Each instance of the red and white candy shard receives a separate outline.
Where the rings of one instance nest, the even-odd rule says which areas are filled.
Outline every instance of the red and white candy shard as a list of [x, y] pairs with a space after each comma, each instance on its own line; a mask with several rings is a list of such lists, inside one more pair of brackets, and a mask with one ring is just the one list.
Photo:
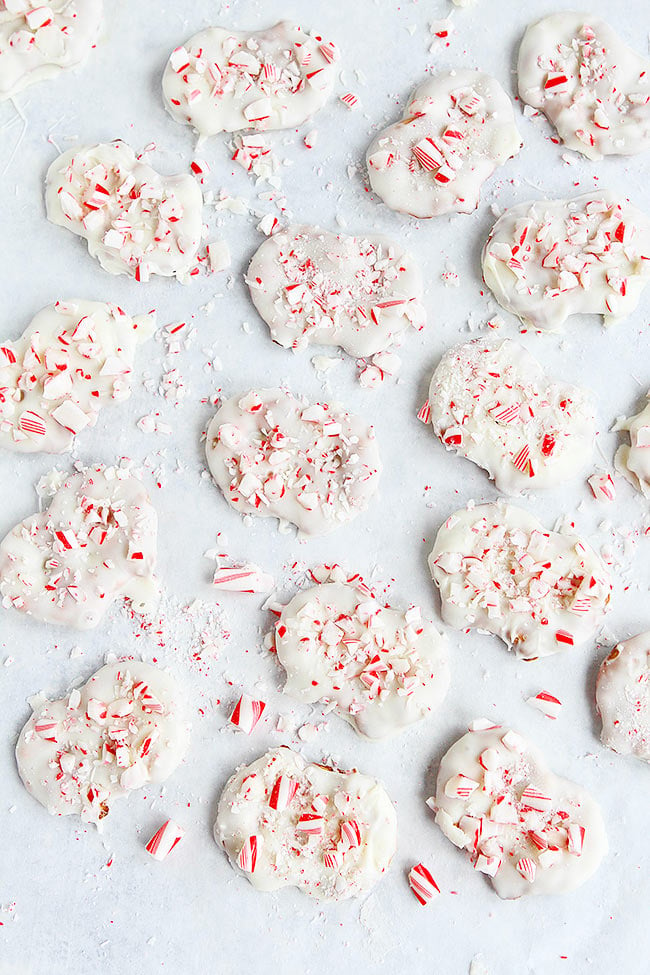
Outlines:
[[409, 871], [408, 878], [409, 885], [420, 904], [425, 905], [433, 898], [437, 896], [440, 892], [439, 888], [429, 870], [420, 862]]
[[566, 146], [594, 160], [610, 154], [631, 155], [650, 148], [650, 63], [628, 47], [608, 24], [597, 17], [575, 12], [563, 12], [546, 17], [528, 28], [520, 47], [518, 63], [519, 93], [522, 100], [545, 114]]
[[168, 111], [178, 122], [190, 124], [201, 137], [247, 129], [266, 131], [299, 126], [318, 111], [326, 102], [331, 92], [338, 69], [339, 52], [334, 44], [287, 21], [281, 21], [267, 31], [247, 33], [212, 27], [198, 33], [172, 52], [163, 76], [163, 94]]
[[0, 446], [22, 452], [40, 451], [58, 453], [71, 449], [76, 434], [95, 423], [100, 409], [105, 405], [126, 400], [131, 393], [131, 374], [137, 346], [152, 335], [155, 316], [132, 318], [116, 305], [80, 300], [57, 302], [42, 309], [17, 341], [0, 340]]
[[440, 529], [428, 563], [433, 579], [440, 590], [443, 620], [457, 629], [476, 628], [495, 634], [524, 659], [534, 659], [570, 649], [593, 637], [603, 618], [612, 593], [612, 584], [608, 571], [592, 548], [576, 535], [545, 530], [535, 517], [519, 508], [500, 502], [467, 507], [452, 514]]
[[32, 84], [52, 79], [63, 70], [72, 68], [82, 63], [96, 43], [102, 20], [102, 0], [49, 0], [45, 5], [39, 0], [0, 0], [0, 101], [12, 97]]
[[267, 593], [272, 591], [274, 587], [274, 578], [252, 562], [235, 565], [220, 565], [215, 570], [213, 578], [213, 585], [220, 590], [250, 594], [257, 593]]
[[602, 720], [601, 742], [608, 747], [621, 754], [631, 754], [646, 762], [650, 762], [650, 632], [646, 632], [617, 645], [603, 662], [599, 671], [596, 688], [596, 704]]
[[139, 661], [125, 660], [102, 667], [82, 686], [57, 701], [41, 700], [21, 732], [16, 747], [18, 770], [25, 787], [52, 815], [80, 815], [83, 820], [100, 826], [115, 800], [149, 783], [160, 783], [167, 779], [182, 761], [189, 743], [189, 728], [185, 698], [175, 680], [164, 670]]
[[629, 316], [635, 309], [650, 278], [650, 218], [622, 197], [609, 192], [585, 194], [568, 200], [540, 201], [518, 205], [506, 210], [493, 227], [483, 249], [482, 264], [484, 280], [501, 306], [521, 319], [523, 323], [545, 331], [558, 331], [572, 314], [602, 314], [605, 326]]
[[539, 362], [522, 346], [509, 339], [500, 342], [478, 339], [453, 348], [444, 355], [432, 377], [429, 393], [430, 420], [442, 444], [485, 469], [501, 492], [510, 494], [558, 485], [577, 475], [591, 457], [596, 431], [594, 409], [587, 393], [580, 388], [551, 382]]
[[343, 580], [316, 586], [298, 593], [284, 609], [275, 627], [275, 643], [278, 659], [286, 671], [285, 693], [304, 702], [329, 704], [362, 735], [375, 739], [391, 735], [437, 710], [447, 693], [450, 678], [447, 657], [447, 641], [415, 606], [404, 612], [381, 604], [365, 584]]
[[12, 607], [41, 621], [85, 629], [95, 627], [115, 600], [121, 597], [128, 599], [134, 612], [145, 613], [154, 609], [159, 595], [158, 582], [154, 575], [157, 544], [157, 516], [142, 483], [126, 469], [97, 465], [66, 477], [55, 471], [40, 494], [50, 504], [45, 511], [28, 517], [9, 532], [0, 544], [0, 593], [3, 607]]
[[149, 165], [124, 142], [118, 141], [73, 149], [58, 157], [49, 167], [46, 184], [47, 219], [86, 239], [90, 256], [96, 257], [103, 268], [113, 274], [127, 274], [142, 282], [147, 282], [152, 274], [185, 278], [194, 266], [201, 239], [203, 198], [199, 183], [190, 175], [163, 176]]
[[184, 828], [171, 820], [167, 820], [154, 834], [146, 845], [145, 849], [156, 860], [161, 861], [165, 859], [182, 839], [185, 834]]
[[[541, 752], [517, 733], [500, 726], [486, 731], [469, 731], [444, 754], [438, 774], [435, 799], [429, 800], [436, 811], [436, 823], [451, 842], [468, 853], [475, 869], [486, 874], [501, 898], [516, 898], [526, 894], [557, 894], [570, 892], [582, 884], [595, 872], [607, 850], [605, 830], [599, 807], [586, 790], [550, 771]], [[474, 781], [474, 789], [468, 794], [457, 790], [457, 779], [465, 777]]]
[[278, 518], [281, 523], [293, 523], [303, 535], [325, 534], [349, 521], [365, 509], [377, 489], [381, 466], [373, 428], [361, 418], [336, 407], [320, 403], [311, 404], [282, 389], [260, 389], [229, 399], [220, 408], [208, 426], [206, 448], [208, 467], [230, 506], [244, 513]]
[[220, 798], [214, 830], [215, 841], [224, 847], [232, 863], [257, 890], [269, 891], [292, 885], [320, 900], [339, 900], [368, 893], [388, 867], [396, 850], [397, 830], [395, 809], [380, 781], [356, 771], [344, 772], [319, 764], [309, 764], [297, 753], [284, 746], [269, 751], [250, 765], [240, 767], [227, 783]]
[[497, 168], [519, 152], [522, 143], [515, 124], [513, 106], [507, 94], [494, 78], [477, 71], [459, 70], [439, 74], [419, 86], [412, 95], [401, 121], [382, 131], [371, 144], [366, 157], [371, 187], [391, 209], [418, 217], [431, 217], [452, 212], [471, 213], [478, 205], [481, 187]]
[[408, 327], [422, 328], [425, 320], [420, 271], [400, 245], [383, 236], [354, 237], [323, 231], [316, 227], [295, 226], [266, 239], [252, 259], [246, 279], [253, 302], [269, 328], [273, 341], [299, 352], [310, 344], [340, 347], [352, 356], [367, 357], [400, 344]]
[[646, 497], [650, 497], [650, 401], [638, 414], [627, 418], [623, 418], [617, 422], [613, 428], [614, 431], [629, 431], [630, 445], [621, 445], [618, 449], [615, 456], [615, 467], [632, 485]]

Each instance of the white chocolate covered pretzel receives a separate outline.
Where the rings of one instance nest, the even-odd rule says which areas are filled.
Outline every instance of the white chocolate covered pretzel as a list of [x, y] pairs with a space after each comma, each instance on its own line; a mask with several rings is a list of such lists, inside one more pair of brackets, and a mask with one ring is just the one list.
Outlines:
[[440, 591], [443, 620], [457, 629], [478, 628], [497, 635], [523, 659], [532, 659], [550, 655], [579, 645], [592, 637], [602, 620], [611, 595], [612, 585], [608, 572], [595, 551], [576, 535], [547, 531], [528, 511], [500, 502], [467, 507], [452, 514], [439, 530], [429, 563], [433, 579]]
[[157, 516], [142, 483], [125, 469], [97, 465], [64, 478], [61, 474], [48, 487], [49, 507], [41, 513], [31, 515], [9, 532], [0, 544], [0, 591], [3, 606], [12, 607], [41, 621], [84, 629], [95, 627], [114, 601], [121, 597], [128, 599], [133, 610], [141, 613], [154, 610], [158, 597], [158, 582], [154, 575], [157, 545]]
[[576, 387], [551, 382], [536, 359], [523, 347], [509, 339], [500, 342], [478, 339], [452, 349], [443, 356], [432, 377], [429, 394], [430, 417], [436, 434], [443, 444], [486, 470], [501, 492], [515, 494], [531, 489], [552, 487], [576, 476], [592, 454], [596, 430], [593, 407], [586, 392]]
[[329, 581], [300, 592], [285, 606], [275, 627], [274, 643], [278, 658], [286, 672], [285, 693], [304, 702], [329, 704], [362, 735], [375, 739], [391, 735], [438, 709], [450, 685], [446, 640], [416, 606], [403, 611], [382, 604], [358, 575], [348, 578], [338, 565], [328, 573]]
[[0, 340], [0, 446], [22, 452], [43, 451], [57, 453], [70, 449], [76, 435], [86, 427], [94, 425], [100, 410], [105, 405], [126, 400], [131, 393], [131, 374], [137, 346], [152, 335], [155, 318], [150, 315], [132, 318], [116, 305], [75, 299], [70, 301], [59, 301], [42, 309], [17, 341]]
[[47, 4], [36, 0], [0, 0], [0, 101], [12, 97], [32, 84], [51, 79], [64, 70], [75, 67], [84, 61], [97, 40], [102, 20], [102, 0], [48, 0]]
[[545, 114], [566, 146], [594, 160], [610, 154], [631, 155], [650, 148], [650, 61], [642, 58], [625, 44], [608, 23], [593, 15], [571, 11], [549, 15], [528, 28], [520, 48], [518, 62], [519, 93], [522, 100]]
[[263, 242], [251, 261], [246, 278], [253, 303], [268, 326], [273, 340], [282, 346], [298, 352], [309, 344], [339, 346], [352, 356], [368, 357], [401, 343], [404, 332], [411, 326], [421, 328], [426, 317], [422, 303], [422, 283], [419, 271], [413, 260], [398, 243], [379, 235], [356, 237], [333, 233], [309, 226], [293, 226], [273, 235]]
[[396, 849], [397, 829], [395, 810], [380, 781], [356, 771], [343, 772], [324, 765], [307, 763], [299, 754], [286, 747], [272, 749], [252, 764], [239, 768], [227, 783], [220, 798], [214, 830], [215, 840], [224, 847], [234, 868], [259, 890], [269, 891], [292, 885], [320, 900], [339, 900], [367, 893], [376, 883], [389, 865]]
[[601, 813], [594, 799], [582, 787], [551, 772], [541, 752], [515, 731], [478, 720], [471, 730], [450, 747], [442, 759], [438, 773], [435, 798], [436, 822], [450, 842], [468, 853], [474, 869], [487, 875], [496, 891], [502, 898], [516, 898], [526, 894], [560, 894], [572, 891], [591, 877], [607, 851], [607, 841]]
[[325, 534], [349, 521], [367, 508], [370, 499], [377, 489], [381, 466], [373, 428], [362, 419], [338, 407], [320, 403], [311, 404], [282, 389], [260, 389], [234, 397], [221, 405], [207, 428], [206, 453], [210, 471], [229, 504], [237, 510], [294, 524], [303, 535]]
[[601, 741], [609, 748], [621, 754], [631, 754], [646, 762], [650, 762], [650, 633], [646, 632], [618, 644], [603, 662], [599, 670], [596, 687], [596, 705], [602, 720]]
[[282, 21], [266, 31], [247, 33], [214, 27], [201, 31], [172, 52], [163, 75], [163, 94], [168, 111], [179, 122], [188, 123], [202, 136], [247, 129], [266, 131], [299, 126], [323, 106], [331, 93], [337, 70], [338, 50], [334, 44], [287, 21]]
[[577, 313], [602, 315], [606, 326], [626, 317], [634, 311], [650, 278], [650, 218], [622, 197], [610, 192], [599, 191], [567, 200], [542, 200], [515, 206], [505, 211], [493, 227], [483, 249], [482, 264], [484, 280], [502, 307], [519, 317], [524, 324], [543, 330], [558, 331], [570, 316]]
[[439, 74], [417, 87], [409, 101], [402, 120], [382, 131], [373, 141], [367, 153], [368, 174], [372, 188], [390, 208], [417, 217], [431, 217], [451, 212], [470, 213], [477, 207], [482, 185], [497, 168], [519, 152], [522, 143], [515, 124], [512, 103], [497, 80], [478, 71], [458, 70]]
[[646, 497], [650, 497], [650, 401], [639, 413], [628, 418], [622, 418], [613, 426], [614, 431], [629, 431], [630, 445], [621, 445], [618, 449], [615, 456], [615, 467], [632, 485]]
[[164, 176], [145, 162], [125, 142], [118, 141], [69, 150], [54, 160], [48, 171], [46, 185], [46, 203], [48, 219], [85, 239], [91, 256], [96, 257], [103, 268], [113, 274], [127, 274], [142, 282], [148, 281], [151, 274], [184, 278], [194, 266], [201, 239], [203, 198], [199, 183], [190, 175]]
[[21, 731], [16, 748], [18, 770], [27, 791], [53, 815], [80, 815], [83, 821], [101, 826], [114, 801], [147, 784], [165, 781], [182, 761], [189, 743], [189, 727], [186, 701], [175, 680], [163, 669], [134, 660], [124, 660], [102, 667], [87, 682], [57, 701], [40, 700], [34, 706], [34, 713]]

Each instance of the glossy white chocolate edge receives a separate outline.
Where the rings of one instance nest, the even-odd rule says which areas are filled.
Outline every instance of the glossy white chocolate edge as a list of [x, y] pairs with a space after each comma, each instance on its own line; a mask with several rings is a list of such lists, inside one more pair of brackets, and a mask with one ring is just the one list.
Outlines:
[[628, 418], [622, 418], [613, 427], [614, 431], [629, 431], [630, 445], [620, 445], [615, 455], [615, 467], [634, 487], [646, 497], [650, 497], [650, 401], [639, 413]]
[[154, 611], [159, 595], [158, 581], [154, 575], [157, 545], [157, 516], [142, 483], [126, 469], [97, 465], [67, 476], [58, 471], [54, 472], [45, 488], [47, 509], [30, 516], [13, 528], [0, 543], [0, 593], [4, 608], [12, 607], [41, 621], [83, 629], [95, 628], [116, 598], [126, 598], [134, 612], [142, 613]]
[[598, 867], [608, 848], [603, 819], [597, 803], [584, 788], [551, 772], [541, 752], [524, 738], [510, 729], [478, 720], [475, 725], [488, 728], [468, 732], [447, 750], [440, 764], [435, 797], [436, 822], [450, 842], [468, 853], [474, 869], [487, 875], [496, 891], [502, 898], [516, 898], [526, 894], [560, 894], [572, 891], [589, 879]]
[[93, 426], [102, 407], [128, 399], [131, 391], [131, 376], [137, 346], [152, 335], [155, 323], [155, 314], [131, 318], [118, 305], [75, 299], [50, 304], [39, 312], [17, 341], [0, 340], [0, 446], [20, 452], [40, 451], [58, 453], [71, 449], [76, 435], [87, 426]]
[[523, 38], [518, 57], [518, 82], [521, 101], [543, 111], [566, 146], [596, 161], [609, 154], [634, 154], [650, 148], [650, 63], [625, 44], [609, 24], [592, 14], [569, 11], [551, 15], [530, 26]]
[[453, 212], [470, 213], [477, 207], [482, 185], [497, 168], [519, 152], [522, 142], [515, 124], [512, 102], [497, 80], [481, 72], [466, 70], [457, 70], [436, 75], [419, 86], [412, 95], [401, 120], [385, 129], [373, 140], [366, 156], [371, 187], [391, 209], [425, 218]]
[[623, 755], [631, 754], [646, 762], [650, 762], [650, 632], [645, 632], [618, 644], [603, 662], [599, 670], [596, 687], [596, 705], [602, 720], [601, 742], [609, 748]]
[[339, 52], [334, 44], [287, 21], [282, 21], [266, 31], [248, 33], [212, 27], [198, 33], [172, 52], [164, 72], [162, 84], [166, 108], [177, 121], [190, 124], [200, 136], [248, 129], [267, 131], [299, 126], [323, 107], [330, 95], [338, 69]]
[[96, 258], [104, 269], [113, 274], [127, 274], [144, 283], [153, 274], [184, 279], [194, 266], [201, 240], [203, 196], [198, 182], [190, 175], [163, 176], [124, 142], [118, 141], [71, 149], [60, 156], [49, 166], [46, 182], [46, 205], [48, 219], [85, 239], [91, 256]]
[[27, 791], [53, 815], [80, 815], [83, 821], [101, 826], [114, 801], [147, 784], [165, 781], [182, 761], [189, 743], [188, 707], [184, 695], [173, 677], [159, 667], [133, 660], [124, 660], [103, 666], [86, 683], [57, 700], [51, 702], [40, 697], [35, 704], [32, 716], [21, 731], [16, 748], [18, 770]]
[[299, 351], [310, 345], [339, 346], [351, 356], [368, 357], [400, 344], [404, 333], [410, 326], [421, 329], [426, 317], [422, 301], [423, 288], [419, 268], [400, 244], [383, 235], [350, 236], [326, 231], [317, 227], [296, 225], [275, 234], [263, 242], [253, 257], [245, 277], [253, 303], [268, 326], [273, 340], [284, 347]]
[[32, 84], [52, 79], [62, 71], [81, 64], [95, 45], [102, 22], [102, 0], [49, 0], [46, 5], [37, 0], [3, 0], [0, 16], [0, 101], [11, 98]]
[[389, 797], [379, 781], [356, 771], [342, 772], [322, 765], [308, 763], [297, 753], [285, 746], [271, 750], [250, 765], [240, 767], [230, 779], [221, 794], [214, 830], [215, 840], [224, 847], [234, 868], [259, 890], [268, 891], [294, 885], [317, 899], [338, 900], [367, 893], [387, 869], [396, 850], [397, 834], [396, 814]]
[[224, 401], [207, 428], [206, 453], [209, 469], [228, 503], [241, 513], [278, 518], [281, 523], [295, 524], [302, 535], [317, 535], [332, 531], [365, 510], [377, 489], [381, 466], [373, 428], [363, 419], [337, 406], [309, 402], [282, 389], [258, 389]]
[[596, 429], [593, 404], [588, 393], [577, 387], [552, 382], [536, 359], [522, 346], [511, 340], [477, 339], [451, 349], [443, 356], [432, 377], [429, 394], [431, 418], [435, 434], [445, 446], [485, 469], [502, 493], [515, 494], [540, 488], [551, 488], [575, 477], [589, 460], [593, 452]]
[[526, 511], [502, 502], [467, 507], [452, 514], [439, 530], [428, 562], [432, 577], [440, 591], [443, 621], [458, 629], [475, 628], [495, 634], [523, 659], [534, 659], [576, 647], [593, 637], [603, 618], [611, 595], [612, 585], [608, 570], [588, 543], [575, 535], [545, 530], [535, 517]]
[[444, 699], [450, 682], [446, 639], [415, 605], [404, 611], [382, 604], [367, 585], [355, 575], [349, 579], [339, 568], [332, 574], [337, 579], [300, 592], [285, 606], [275, 627], [273, 637], [278, 659], [286, 673], [285, 693], [303, 702], [329, 705], [361, 734], [373, 740], [390, 736], [437, 710]]
[[521, 204], [506, 210], [494, 225], [481, 253], [484, 280], [501, 306], [521, 319], [523, 323], [545, 331], [558, 331], [572, 314], [602, 314], [606, 326], [630, 315], [637, 307], [643, 290], [650, 279], [650, 218], [616, 193], [601, 190], [566, 200], [544, 200]]

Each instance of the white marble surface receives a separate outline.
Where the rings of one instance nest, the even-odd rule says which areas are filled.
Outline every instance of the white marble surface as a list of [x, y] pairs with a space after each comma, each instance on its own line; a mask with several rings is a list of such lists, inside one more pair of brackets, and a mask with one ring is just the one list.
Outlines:
[[[258, 596], [219, 597], [227, 641], [201, 664], [191, 657], [199, 629], [173, 610], [198, 598], [216, 604], [204, 550], [211, 547], [260, 563], [292, 594], [292, 564], [335, 560], [392, 582], [392, 598], [439, 612], [425, 562], [439, 524], [455, 506], [497, 496], [481, 470], [446, 452], [415, 417], [440, 354], [497, 310], [482, 292], [478, 255], [497, 208], [541, 196], [562, 197], [603, 185], [628, 193], [633, 203], [649, 211], [648, 156], [591, 163], [553, 145], [547, 123], [519, 117], [524, 151], [493, 178], [475, 215], [419, 223], [396, 216], [371, 198], [360, 172], [365, 148], [376, 130], [398, 117], [411, 89], [434, 67], [471, 66], [490, 71], [513, 93], [515, 53], [527, 21], [553, 10], [546, 0], [479, 0], [474, 8], [454, 11], [452, 43], [430, 55], [428, 23], [447, 12], [447, 3], [257, 1], [218, 4], [200, 0], [108, 0], [102, 39], [84, 69], [28, 91], [0, 108], [0, 275], [3, 293], [0, 335], [15, 338], [43, 305], [60, 297], [119, 301], [132, 314], [157, 307], [161, 324], [194, 317], [195, 341], [178, 359], [188, 395], [177, 408], [137, 383], [130, 402], [103, 413], [96, 427], [79, 437], [77, 458], [92, 463], [127, 456], [142, 466], [160, 517], [160, 575], [169, 594], [166, 635], [144, 635], [118, 610], [92, 634], [55, 630], [2, 611], [0, 625], [0, 973], [197, 973], [281, 972], [291, 975], [372, 970], [463, 975], [479, 954], [489, 975], [545, 975], [643, 971], [650, 944], [645, 913], [650, 893], [646, 837], [650, 774], [647, 768], [601, 747], [593, 702], [596, 667], [613, 642], [649, 628], [647, 505], [620, 479], [616, 506], [598, 505], [583, 479], [525, 504], [550, 526], [566, 512], [597, 546], [611, 545], [619, 556], [613, 607], [599, 645], [529, 664], [514, 659], [495, 638], [451, 633], [452, 688], [442, 713], [388, 743], [365, 742], [334, 716], [307, 744], [273, 730], [280, 712], [298, 724], [322, 720], [281, 695], [277, 662], [261, 649], [261, 632], [270, 622]], [[359, 387], [348, 359], [321, 381], [308, 359], [274, 347], [247, 297], [241, 276], [259, 240], [255, 218], [205, 211], [211, 238], [227, 238], [234, 257], [231, 271], [182, 285], [157, 279], [143, 286], [102, 272], [79, 240], [44, 220], [43, 177], [58, 148], [121, 137], [139, 148], [154, 140], [153, 162], [166, 172], [185, 171], [193, 154], [193, 135], [166, 115], [160, 92], [160, 75], [171, 48], [209, 22], [254, 29], [293, 17], [338, 42], [344, 55], [338, 93], [357, 92], [360, 106], [351, 112], [335, 98], [312, 124], [272, 137], [282, 159], [286, 208], [295, 219], [358, 232], [386, 232], [408, 243], [424, 266], [429, 324], [424, 333], [407, 337], [401, 382], [368, 392]], [[388, 875], [366, 901], [321, 906], [293, 890], [262, 896], [235, 875], [210, 835], [217, 797], [232, 768], [280, 742], [296, 743], [309, 759], [333, 758], [382, 777], [398, 808], [400, 847]], [[438, 831], [425, 804], [443, 750], [479, 715], [513, 725], [543, 748], [554, 770], [582, 783], [600, 797], [611, 850], [597, 876], [572, 896], [503, 902]], [[22, 788], [12, 755], [16, 737], [29, 712], [25, 698], [42, 689], [58, 696], [76, 676], [88, 677], [110, 652], [138, 654], [173, 667], [194, 696], [194, 735], [188, 759], [162, 792], [147, 789], [116, 805], [102, 836], [73, 819], [52, 820]], [[385, 465], [380, 498], [352, 525], [324, 539], [300, 543], [268, 522], [245, 526], [205, 476], [200, 435], [212, 412], [209, 397], [279, 380], [312, 398], [338, 399], [375, 422]], [[588, 385], [597, 393], [601, 434], [592, 469], [609, 469], [619, 437], [608, 432], [616, 415], [636, 412], [650, 383], [648, 294], [635, 315], [606, 333], [596, 319], [572, 319], [563, 337], [527, 335], [523, 341], [557, 377]], [[52, 457], [0, 455], [0, 534], [34, 509], [33, 483], [52, 466]], [[199, 153], [213, 165], [207, 187], [247, 198], [259, 210], [277, 212], [245, 172], [231, 165], [225, 139], [215, 137]], [[598, 0], [592, 7], [646, 54], [650, 21], [643, 0], [630, 1]], [[227, 727], [227, 716], [240, 686], [265, 698], [268, 717], [249, 740]], [[168, 815], [188, 829], [184, 840], [164, 864], [147, 857], [143, 844]], [[432, 869], [443, 894], [423, 909], [407, 888], [406, 872], [421, 859]], [[523, 701], [544, 688], [566, 703], [559, 721], [550, 722]], [[163, 346], [151, 341], [139, 359], [139, 369], [159, 381]], [[142, 434], [135, 421], [158, 409], [172, 434]], [[447, 260], [459, 270], [460, 288], [446, 288], [440, 279]], [[310, 152], [301, 139], [315, 127], [320, 139]], [[205, 372], [208, 356], [221, 358], [222, 372]]]

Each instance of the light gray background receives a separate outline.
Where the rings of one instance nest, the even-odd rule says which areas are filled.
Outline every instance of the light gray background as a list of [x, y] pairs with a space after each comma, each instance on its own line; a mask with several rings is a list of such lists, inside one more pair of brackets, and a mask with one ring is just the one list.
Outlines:
[[[395, 601], [417, 601], [434, 616], [439, 608], [425, 564], [440, 521], [469, 499], [493, 499], [496, 493], [482, 471], [446, 452], [415, 417], [440, 354], [496, 311], [482, 290], [478, 254], [498, 208], [541, 196], [560, 197], [602, 186], [621, 190], [649, 211], [648, 157], [567, 164], [546, 123], [518, 117], [525, 149], [488, 184], [476, 214], [418, 223], [390, 213], [368, 193], [361, 171], [365, 148], [376, 129], [398, 118], [412, 88], [432, 70], [457, 66], [486, 69], [515, 94], [514, 59], [526, 23], [565, 5], [544, 0], [480, 0], [474, 10], [455, 10], [452, 44], [429, 54], [429, 21], [446, 13], [446, 3], [275, 0], [225, 3], [108, 0], [102, 40], [84, 68], [19, 95], [26, 130], [11, 104], [0, 105], [0, 335], [16, 338], [41, 306], [60, 297], [119, 301], [131, 314], [157, 307], [160, 324], [193, 317], [196, 339], [177, 364], [189, 386], [185, 403], [177, 408], [146, 391], [138, 377], [131, 401], [108, 411], [80, 438], [78, 457], [88, 463], [128, 456], [142, 466], [160, 516], [159, 573], [167, 590], [165, 635], [143, 634], [118, 609], [92, 634], [55, 630], [3, 611], [0, 620], [0, 729], [0, 973], [198, 973], [366, 971], [463, 975], [479, 953], [490, 975], [542, 975], [646, 971], [648, 951], [648, 769], [602, 749], [592, 700], [597, 665], [614, 641], [649, 628], [647, 506], [620, 480], [616, 506], [597, 505], [582, 477], [564, 489], [524, 502], [550, 526], [566, 512], [597, 546], [609, 545], [618, 557], [613, 608], [601, 641], [567, 655], [528, 664], [513, 659], [497, 639], [450, 633], [453, 684], [442, 713], [387, 743], [364, 742], [335, 717], [308, 744], [273, 731], [279, 712], [298, 724], [319, 719], [281, 696], [277, 664], [260, 646], [270, 619], [255, 596], [222, 597], [217, 613], [229, 636], [199, 664], [191, 658], [201, 628], [181, 611], [197, 597], [214, 605], [206, 547], [260, 562], [291, 593], [300, 566], [333, 559], [390, 583]], [[165, 113], [159, 79], [170, 50], [211, 22], [241, 29], [264, 28], [284, 16], [335, 39], [343, 53], [338, 93], [357, 92], [360, 106], [352, 113], [335, 98], [311, 124], [273, 137], [279, 156], [292, 162], [282, 175], [287, 211], [297, 219], [355, 232], [382, 231], [408, 243], [423, 265], [429, 322], [424, 334], [407, 336], [401, 381], [370, 392], [359, 389], [350, 359], [321, 380], [308, 360], [274, 346], [247, 298], [241, 275], [259, 240], [255, 218], [205, 212], [211, 238], [226, 237], [233, 253], [232, 273], [200, 278], [187, 287], [157, 279], [144, 286], [105, 274], [75, 237], [45, 222], [42, 179], [58, 148], [121, 137], [137, 148], [156, 141], [155, 165], [167, 172], [184, 171], [193, 155], [194, 137]], [[217, 797], [232, 768], [280, 742], [297, 744], [310, 759], [334, 758], [382, 777], [399, 811], [399, 849], [388, 875], [363, 904], [319, 905], [293, 890], [262, 896], [235, 875], [210, 835]], [[443, 750], [479, 715], [510, 723], [545, 749], [553, 769], [579, 781], [599, 796], [612, 848], [600, 871], [581, 891], [564, 898], [503, 902], [438, 831], [425, 804]], [[52, 820], [23, 790], [12, 758], [15, 739], [29, 712], [25, 698], [42, 689], [59, 696], [75, 678], [92, 674], [109, 652], [138, 654], [174, 667], [193, 696], [194, 732], [189, 757], [162, 792], [147, 789], [116, 805], [102, 836], [71, 818]], [[268, 522], [245, 526], [205, 476], [201, 438], [213, 395], [281, 381], [312, 398], [338, 399], [375, 422], [385, 467], [380, 494], [366, 515], [331, 537], [300, 543]], [[607, 432], [617, 414], [636, 412], [650, 383], [649, 295], [629, 321], [605, 333], [596, 319], [572, 319], [564, 336], [529, 335], [523, 339], [554, 375], [590, 386], [597, 393], [601, 432], [592, 469], [609, 467], [619, 437]], [[0, 456], [0, 534], [35, 509], [34, 482], [54, 465], [50, 457]], [[243, 171], [231, 164], [225, 138], [215, 138], [199, 152], [213, 165], [207, 187], [245, 197], [255, 208], [277, 212]], [[650, 24], [645, 1], [598, 0], [592, 9], [609, 18], [629, 43], [645, 54]], [[227, 728], [227, 714], [241, 686], [266, 698], [268, 719], [250, 739]], [[142, 846], [167, 815], [186, 826], [186, 839], [164, 864], [151, 861]], [[434, 904], [421, 909], [406, 885], [406, 872], [419, 859], [430, 865], [443, 893]], [[566, 704], [560, 720], [551, 723], [523, 702], [542, 688], [557, 693]], [[140, 354], [135, 375], [160, 379], [163, 350], [154, 340]], [[174, 430], [169, 437], [140, 433], [136, 420], [157, 409]], [[460, 289], [443, 287], [440, 274], [449, 260], [460, 273]], [[317, 148], [305, 150], [301, 136], [316, 127]], [[222, 372], [204, 371], [210, 354], [222, 358]]]

